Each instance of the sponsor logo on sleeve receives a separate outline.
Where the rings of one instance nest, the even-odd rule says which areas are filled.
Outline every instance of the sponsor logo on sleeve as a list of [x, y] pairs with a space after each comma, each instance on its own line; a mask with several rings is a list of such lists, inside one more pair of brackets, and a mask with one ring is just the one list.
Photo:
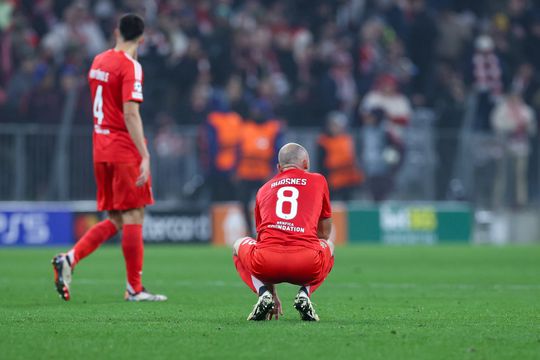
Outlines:
[[132, 97], [135, 99], [142, 100], [143, 98], [142, 90], [142, 86], [141, 82], [137, 81], [134, 84], [134, 88], [132, 93]]

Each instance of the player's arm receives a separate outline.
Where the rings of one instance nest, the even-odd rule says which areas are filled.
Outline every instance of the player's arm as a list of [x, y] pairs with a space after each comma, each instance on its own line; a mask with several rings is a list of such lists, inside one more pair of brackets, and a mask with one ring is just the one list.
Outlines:
[[318, 237], [325, 240], [329, 239], [332, 228], [332, 224], [331, 213], [332, 215], [331, 206], [328, 185], [324, 177], [321, 176], [321, 180], [323, 184], [323, 196], [321, 213], [320, 213], [317, 231]]
[[254, 213], [255, 219], [255, 223], [256, 229], [259, 229], [259, 227], [262, 221], [261, 217], [260, 212], [259, 204], [258, 193], [257, 194], [255, 204]]
[[142, 186], [148, 179], [150, 175], [150, 156], [145, 142], [143, 125], [139, 110], [139, 102], [129, 101], [123, 104], [123, 108], [125, 124], [130, 136], [138, 151], [142, 159], [140, 166], [140, 175], [136, 182], [136, 186]]
[[332, 219], [330, 218], [319, 219], [318, 225], [317, 234], [320, 239], [328, 240], [329, 239], [332, 228]]

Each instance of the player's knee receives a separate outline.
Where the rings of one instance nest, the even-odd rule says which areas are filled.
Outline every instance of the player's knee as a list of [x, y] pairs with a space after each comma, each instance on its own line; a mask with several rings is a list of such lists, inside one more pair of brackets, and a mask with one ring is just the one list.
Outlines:
[[330, 251], [332, 256], [334, 256], [335, 245], [333, 241], [329, 240], [327, 242], [329, 246]]
[[234, 255], [238, 255], [240, 246], [241, 246], [244, 241], [252, 241], [254, 245], [255, 241], [253, 238], [249, 237], [244, 237], [239, 239], [238, 239], [234, 242], [233, 247], [233, 253]]
[[242, 238], [240, 238], [235, 241], [233, 245], [233, 255], [238, 255], [239, 249], [239, 248], [241, 244], [244, 239]]
[[127, 224], [142, 224], [144, 219], [144, 208], [136, 208], [138, 209], [133, 209], [127, 210], [122, 212], [122, 222], [124, 225]]
[[108, 213], [108, 217], [109, 219], [113, 224], [116, 228], [118, 230], [120, 230], [121, 229], [123, 224], [122, 221], [122, 217], [120, 212], [118, 211], [109, 211]]

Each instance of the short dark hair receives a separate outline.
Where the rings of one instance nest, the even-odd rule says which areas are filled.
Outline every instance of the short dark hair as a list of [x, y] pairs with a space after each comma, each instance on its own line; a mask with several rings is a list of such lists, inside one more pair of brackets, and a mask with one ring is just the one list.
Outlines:
[[136, 39], [142, 35], [144, 31], [144, 20], [139, 15], [133, 14], [124, 14], [120, 19], [118, 28], [122, 37], [125, 41], [131, 41]]

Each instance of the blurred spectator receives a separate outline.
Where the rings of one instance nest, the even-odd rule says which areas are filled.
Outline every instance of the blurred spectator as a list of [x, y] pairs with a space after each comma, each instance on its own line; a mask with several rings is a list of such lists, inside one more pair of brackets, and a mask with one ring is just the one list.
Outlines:
[[179, 184], [184, 183], [186, 174], [180, 173], [182, 157], [185, 153], [186, 144], [173, 118], [166, 114], [162, 113], [157, 116], [156, 124], [157, 128], [153, 141], [153, 145], [157, 157], [155, 161], [156, 168], [159, 169], [159, 173], [155, 173], [156, 184], [155, 187], [158, 192], [158, 196], [163, 198], [176, 199], [180, 194]]
[[437, 180], [437, 199], [442, 200], [446, 199], [453, 175], [455, 161], [458, 154], [455, 150], [459, 148], [459, 135], [465, 113], [465, 106], [466, 90], [463, 82], [462, 75], [455, 71], [450, 64], [442, 63], [436, 68], [433, 90], [428, 97], [428, 104], [434, 109], [437, 119], [437, 139], [435, 143], [438, 157], [438, 164], [436, 172]]
[[368, 189], [373, 200], [379, 202], [387, 199], [394, 187], [395, 177], [399, 168], [403, 161], [403, 147], [401, 143], [394, 138], [388, 129], [389, 121], [386, 117], [385, 111], [379, 108], [375, 108], [363, 114], [363, 126], [361, 130], [361, 148], [360, 152], [362, 159], [362, 168], [366, 177]]
[[437, 39], [437, 28], [432, 16], [429, 12], [425, 0], [407, 0], [408, 5], [407, 12], [405, 16], [406, 32], [406, 41], [409, 56], [417, 69], [417, 74], [414, 76], [412, 89], [416, 105], [424, 105], [426, 92], [430, 87], [429, 85], [432, 78], [433, 67], [435, 62], [435, 51]]
[[495, 181], [494, 194], [494, 204], [497, 208], [501, 206], [506, 196], [508, 173], [512, 174], [513, 183], [515, 187], [512, 193], [512, 205], [520, 207], [527, 205], [528, 199], [528, 183], [527, 179], [528, 171], [528, 165], [530, 150], [530, 137], [536, 133], [537, 127], [533, 110], [525, 104], [519, 95], [514, 93], [507, 96], [495, 107], [491, 117], [492, 126], [495, 132], [501, 139], [501, 144], [504, 150], [499, 162]]
[[411, 81], [417, 70], [415, 66], [410, 59], [406, 57], [404, 47], [399, 38], [395, 38], [388, 42], [386, 55], [381, 62], [381, 68], [383, 73], [387, 73], [395, 77], [397, 82], [404, 87], [409, 87]]
[[471, 71], [469, 72], [470, 80], [477, 95], [476, 129], [481, 130], [487, 130], [489, 127], [489, 120], [490, 114], [496, 100], [502, 93], [504, 85], [503, 80], [503, 65], [500, 58], [495, 51], [495, 45], [492, 38], [486, 35], [481, 35], [475, 39], [475, 51], [471, 60]]
[[42, 41], [42, 46], [57, 57], [57, 61], [62, 61], [60, 57], [68, 47], [74, 46], [82, 47], [88, 57], [93, 57], [106, 48], [106, 42], [103, 34], [99, 27], [89, 13], [85, 1], [76, 1], [64, 11], [63, 21], [54, 25], [49, 33], [45, 35]]
[[228, 107], [231, 111], [236, 113], [242, 117], [247, 116], [248, 111], [247, 106], [246, 99], [244, 94], [242, 82], [240, 77], [236, 75], [232, 75], [226, 85], [225, 92], [226, 99], [228, 103]]
[[210, 65], [202, 49], [200, 41], [195, 38], [193, 38], [188, 41], [186, 52], [180, 59], [175, 62], [173, 62], [170, 71], [174, 87], [170, 87], [169, 90], [172, 91], [174, 99], [180, 99], [185, 98], [191, 89], [197, 84], [201, 85], [208, 84], [208, 79], [207, 79], [210, 69]]
[[388, 129], [396, 141], [403, 142], [404, 128], [408, 125], [412, 111], [411, 105], [406, 96], [399, 92], [396, 77], [389, 75], [383, 75], [378, 78], [375, 88], [368, 93], [363, 100], [360, 109], [361, 112], [369, 114], [373, 110], [378, 109], [384, 111], [385, 117], [389, 119]]
[[177, 106], [183, 108], [180, 112], [183, 123], [192, 125], [201, 124], [205, 121], [209, 112], [209, 103], [212, 89], [206, 84], [198, 84], [193, 89], [191, 95], [185, 104], [186, 99]]
[[31, 57], [23, 60], [21, 65], [14, 74], [7, 85], [6, 92], [7, 98], [6, 100], [9, 111], [6, 111], [6, 120], [14, 121], [18, 120], [16, 114], [25, 114], [29, 111], [27, 107], [30, 95], [32, 93], [34, 84], [35, 62]]
[[439, 59], [454, 66], [459, 66], [463, 54], [472, 36], [473, 27], [472, 26], [474, 20], [467, 14], [459, 14], [455, 12], [449, 7], [443, 9], [439, 15], [439, 19], [437, 23], [438, 35], [439, 35], [436, 48], [437, 55]]
[[352, 199], [354, 190], [359, 187], [363, 179], [363, 175], [358, 166], [356, 156], [356, 150], [353, 137], [347, 131], [347, 118], [345, 114], [338, 112], [331, 112], [327, 117], [327, 122], [326, 131], [318, 138], [318, 149], [319, 171], [327, 178], [332, 199], [335, 200], [347, 201]]
[[57, 88], [55, 67], [47, 62], [42, 62], [37, 65], [33, 80], [34, 86], [28, 97], [27, 113], [27, 117], [30, 121], [48, 123], [59, 123], [61, 114], [62, 95]]
[[357, 63], [357, 68], [359, 80], [359, 91], [363, 94], [369, 90], [379, 71], [380, 65], [385, 56], [382, 41], [384, 29], [384, 24], [382, 20], [378, 18], [367, 19], [360, 31], [360, 42], [358, 46], [357, 53], [358, 62]]
[[461, 128], [461, 123], [463, 119], [466, 91], [461, 74], [457, 73], [449, 63], [442, 63], [436, 68], [433, 90], [428, 98], [428, 103], [435, 111], [438, 117], [438, 125], [440, 129], [449, 130], [457, 130]]
[[2, 1], [0, 4], [0, 31], [3, 31], [10, 25], [11, 21], [12, 14], [14, 10], [15, 4], [9, 1]]
[[236, 199], [236, 185], [234, 182], [235, 173], [238, 163], [238, 149], [241, 137], [242, 129], [242, 118], [235, 112], [228, 109], [229, 106], [225, 104], [216, 104], [213, 111], [209, 113], [205, 122], [201, 130], [201, 143], [205, 173], [205, 180], [207, 185], [210, 189], [211, 197], [211, 201], [215, 202], [226, 201], [231, 201]]
[[54, 11], [54, 0], [40, 0], [42, 1], [37, 1], [32, 10], [31, 16], [32, 22], [32, 26], [35, 31], [39, 37], [42, 37], [49, 33], [54, 26], [58, 23], [58, 19]]
[[518, 43], [521, 48], [526, 38], [527, 34], [527, 30], [528, 24], [530, 20], [530, 9], [528, 0], [508, 0], [507, 5], [506, 13], [508, 20], [509, 24], [509, 28], [513, 42]]
[[329, 72], [323, 79], [321, 86], [321, 112], [326, 113], [336, 110], [343, 112], [350, 116], [357, 99], [357, 91], [352, 72], [352, 60], [350, 55], [346, 53], [339, 53], [334, 55], [332, 62], [332, 66]]
[[536, 108], [540, 108], [540, 81], [539, 77], [535, 72], [534, 67], [529, 63], [524, 63], [519, 66], [513, 79], [512, 78], [511, 88], [512, 92], [520, 94], [527, 104], [531, 104]]
[[248, 117], [242, 127], [239, 148], [239, 156], [236, 176], [238, 181], [238, 197], [241, 201], [248, 231], [251, 234], [254, 230], [250, 204], [258, 189], [276, 172], [277, 157], [278, 151], [282, 144], [283, 129], [279, 121], [274, 119], [268, 102], [264, 100], [259, 99], [253, 101], [249, 107]]
[[529, 27], [528, 36], [525, 41], [525, 54], [529, 62], [535, 66], [536, 71], [540, 70], [540, 9], [537, 8], [535, 12], [532, 12], [533, 14]]

